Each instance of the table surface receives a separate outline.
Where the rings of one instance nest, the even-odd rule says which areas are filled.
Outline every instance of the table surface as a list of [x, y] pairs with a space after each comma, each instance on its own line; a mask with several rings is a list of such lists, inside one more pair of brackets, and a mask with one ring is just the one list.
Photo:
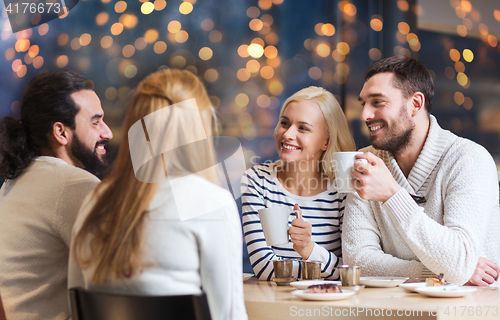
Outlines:
[[411, 293], [399, 287], [389, 288], [365, 288], [355, 295], [344, 300], [332, 301], [304, 301], [290, 293], [296, 289], [290, 286], [278, 286], [272, 281], [258, 281], [255, 277], [244, 282], [244, 290], [245, 302], [249, 319], [263, 320], [268, 319], [278, 320], [283, 319], [324, 319], [330, 317], [337, 319], [431, 319], [500, 319], [500, 293], [499, 288], [493, 288], [489, 287], [483, 288], [478, 287], [477, 291], [462, 298], [431, 298], [415, 293]]

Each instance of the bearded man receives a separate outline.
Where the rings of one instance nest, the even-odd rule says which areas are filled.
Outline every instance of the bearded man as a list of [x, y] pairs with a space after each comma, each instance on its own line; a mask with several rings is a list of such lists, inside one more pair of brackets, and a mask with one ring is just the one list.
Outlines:
[[364, 266], [363, 274], [369, 276], [393, 276], [410, 277], [412, 281], [422, 281], [437, 274], [443, 273], [446, 280], [454, 283], [485, 286], [498, 280], [500, 253], [500, 224], [498, 183], [495, 163], [491, 156], [482, 146], [442, 129], [434, 116], [430, 114], [434, 92], [433, 80], [425, 67], [417, 60], [401, 56], [379, 60], [366, 73], [364, 85], [359, 96], [363, 109], [361, 117], [369, 129], [371, 145], [356, 157], [368, 162], [357, 161], [352, 172], [357, 193], [348, 196], [343, 225], [343, 253], [344, 263]]
[[0, 178], [7, 178], [0, 191], [0, 289], [7, 319], [70, 319], [67, 295], [67, 277], [69, 248], [72, 227], [83, 200], [100, 181], [95, 175], [106, 167], [105, 142], [112, 138], [112, 133], [103, 120], [103, 112], [99, 98], [92, 89], [93, 83], [84, 77], [71, 71], [43, 72], [30, 81], [21, 98], [21, 120], [8, 116], [0, 120], [0, 132], [3, 141], [0, 147], [2, 158], [0, 165]]

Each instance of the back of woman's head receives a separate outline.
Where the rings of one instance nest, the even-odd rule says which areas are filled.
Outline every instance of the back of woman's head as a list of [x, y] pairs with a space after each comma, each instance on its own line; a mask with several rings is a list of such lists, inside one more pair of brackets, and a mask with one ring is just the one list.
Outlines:
[[302, 89], [291, 96], [286, 100], [280, 112], [280, 119], [286, 108], [291, 102], [310, 101], [317, 103], [323, 114], [326, 126], [325, 126], [329, 139], [327, 150], [323, 154], [320, 161], [322, 172], [332, 180], [334, 176], [332, 153], [342, 151], [354, 151], [355, 147], [354, 140], [349, 130], [348, 123], [345, 115], [338, 102], [332, 93], [323, 88], [314, 86], [312, 86]]
[[[145, 131], [139, 133], [146, 134], [147, 145], [159, 144], [148, 129], [152, 129], [149, 120], [153, 120], [154, 125], [161, 128], [161, 139], [166, 139], [168, 146], [179, 142], [179, 136], [188, 135], [197, 137], [201, 134], [209, 138], [213, 109], [203, 84], [195, 75], [188, 71], [173, 69], [164, 69], [147, 76], [138, 86], [128, 110], [122, 127], [123, 133], [119, 151], [111, 173], [96, 190], [97, 199], [76, 237], [74, 244], [77, 261], [84, 269], [96, 264], [91, 280], [94, 284], [121, 278], [127, 278], [142, 269], [142, 252], [141, 248], [144, 216], [148, 213], [148, 206], [157, 190], [157, 184], [138, 179], [134, 171], [131, 152], [136, 152], [128, 134], [132, 126], [138, 123]], [[190, 170], [201, 151], [187, 148], [178, 156], [155, 157], [163, 159], [167, 166], [166, 174], [170, 175], [168, 163], [179, 165]], [[197, 107], [195, 112], [185, 112], [183, 101], [195, 99]], [[202, 128], [190, 126], [190, 120], [197, 115], [202, 117]], [[90, 253], [83, 249], [83, 245], [89, 235], [93, 238], [90, 244]], [[149, 153], [151, 149], [147, 146], [142, 149]], [[170, 160], [177, 157], [180, 161]]]
[[[145, 132], [151, 145], [156, 146], [155, 152], [166, 152], [163, 160], [158, 162], [150, 161], [153, 165], [161, 162], [160, 166], [167, 171], [163, 175], [174, 175], [195, 173], [207, 167], [206, 161], [212, 161], [212, 156], [207, 148], [212, 131], [212, 120], [215, 119], [212, 105], [203, 84], [195, 75], [188, 71], [176, 69], [164, 69], [147, 76], [138, 86], [124, 123], [123, 130], [127, 139], [122, 140], [122, 151], [118, 156], [117, 166], [123, 165], [139, 154], [148, 153], [142, 163], [149, 157], [149, 149], [142, 145], [131, 145], [134, 139], [131, 135], [135, 132], [143, 137]], [[144, 178], [144, 171], [149, 170], [151, 175], [157, 171], [149, 168], [147, 164], [141, 168], [141, 177], [137, 176], [137, 168], [134, 167], [136, 178], [144, 182], [155, 182], [159, 179], [151, 178]], [[131, 130], [134, 125], [139, 128], [139, 132]], [[125, 167], [118, 168], [117, 173], [122, 173]], [[153, 154], [158, 159], [160, 154]]]
[[40, 155], [40, 149], [49, 147], [49, 135], [55, 122], [60, 122], [75, 130], [75, 117], [79, 109], [70, 95], [81, 90], [92, 90], [93, 84], [90, 80], [74, 72], [67, 70], [59, 71], [44, 71], [30, 81], [23, 94], [20, 105], [21, 121], [8, 115], [0, 121], [0, 134], [4, 137], [0, 150], [3, 157], [0, 167], [0, 177], [11, 179], [18, 177], [25, 168], [29, 166], [34, 158]]

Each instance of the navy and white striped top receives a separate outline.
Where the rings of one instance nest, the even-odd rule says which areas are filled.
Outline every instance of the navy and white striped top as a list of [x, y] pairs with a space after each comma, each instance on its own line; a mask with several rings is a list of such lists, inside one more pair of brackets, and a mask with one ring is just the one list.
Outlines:
[[[326, 191], [311, 197], [304, 197], [295, 195], [286, 190], [277, 179], [275, 163], [267, 163], [254, 166], [246, 171], [242, 181], [242, 216], [244, 236], [246, 242], [251, 264], [255, 273], [260, 280], [271, 280], [274, 276], [272, 260], [289, 259], [301, 260], [301, 256], [294, 250], [291, 241], [287, 245], [267, 247], [258, 213], [259, 209], [276, 206], [288, 206], [292, 212], [295, 202], [299, 205], [302, 211], [303, 219], [312, 224], [312, 233], [311, 240], [316, 243], [309, 259], [322, 261], [322, 269], [321, 278], [338, 278], [338, 272], [333, 268], [341, 264], [341, 230], [346, 194], [337, 192], [335, 183], [330, 183]], [[300, 264], [294, 260], [293, 276], [300, 276]], [[292, 214], [289, 218], [290, 222], [296, 217]]]

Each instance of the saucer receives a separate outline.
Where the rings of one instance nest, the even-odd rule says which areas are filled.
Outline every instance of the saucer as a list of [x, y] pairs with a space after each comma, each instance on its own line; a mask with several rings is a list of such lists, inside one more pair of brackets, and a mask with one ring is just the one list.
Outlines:
[[252, 273], [243, 273], [243, 281], [244, 281], [248, 280], [254, 276], [254, 274]]
[[339, 293], [308, 293], [307, 290], [297, 290], [290, 292], [294, 295], [304, 300], [315, 300], [319, 301], [336, 300], [341, 300], [346, 299], [356, 294], [355, 293], [355, 292], [347, 290], [343, 291]]
[[410, 278], [404, 277], [361, 277], [359, 282], [367, 287], [376, 287], [381, 288], [396, 287], [401, 284], [405, 282], [405, 281]]
[[291, 282], [293, 282], [297, 280], [297, 277], [291, 277], [289, 278], [273, 278], [273, 281], [279, 286], [289, 286]]
[[355, 292], [357, 294], [366, 287], [364, 286], [366, 285], [358, 285], [354, 286], [340, 286], [340, 288], [342, 291], [347, 290]]
[[414, 289], [419, 293], [431, 297], [455, 298], [462, 297], [477, 290], [477, 288], [473, 287], [458, 287], [438, 286], [433, 287], [424, 287]]

